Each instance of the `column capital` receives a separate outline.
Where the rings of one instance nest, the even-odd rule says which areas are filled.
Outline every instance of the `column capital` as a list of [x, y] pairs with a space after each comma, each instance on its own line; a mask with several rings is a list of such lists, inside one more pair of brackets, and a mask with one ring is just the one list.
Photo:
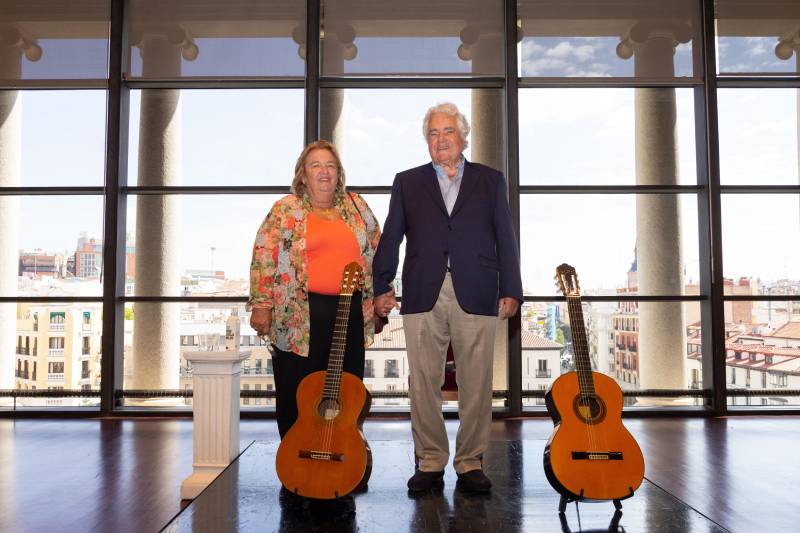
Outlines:
[[16, 24], [4, 24], [0, 26], [0, 46], [18, 50], [20, 53], [24, 53], [26, 58], [31, 62], [35, 62], [40, 60], [43, 54], [43, 50], [37, 43], [35, 38], [25, 33]]
[[142, 57], [149, 43], [158, 43], [162, 45], [166, 42], [180, 50], [181, 56], [187, 61], [194, 61], [199, 56], [199, 48], [188, 30], [179, 24], [160, 24], [154, 23], [138, 27], [135, 32], [131, 32], [130, 45], [139, 48], [139, 52]]
[[354, 42], [357, 35], [353, 26], [345, 22], [328, 22], [321, 30], [321, 39], [336, 39], [336, 46], [329, 46], [325, 49], [330, 53], [335, 49], [340, 50], [341, 56], [344, 60], [351, 61], [357, 57], [358, 49]]
[[800, 27], [791, 30], [785, 33], [778, 38], [778, 42], [775, 47], [774, 52], [777, 57], [782, 60], [789, 60], [794, 53], [800, 58]]
[[622, 37], [616, 48], [617, 56], [623, 59], [630, 59], [639, 47], [653, 40], [666, 41], [671, 44], [673, 52], [679, 44], [689, 43], [693, 36], [693, 29], [691, 25], [681, 21], [659, 20], [655, 21], [639, 21], [633, 24], [630, 28]]

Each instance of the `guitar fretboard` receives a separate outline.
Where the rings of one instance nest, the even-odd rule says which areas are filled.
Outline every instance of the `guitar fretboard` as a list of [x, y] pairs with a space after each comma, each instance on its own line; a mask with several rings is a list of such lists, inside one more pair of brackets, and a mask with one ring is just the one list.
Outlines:
[[338, 399], [340, 390], [341, 379], [346, 342], [347, 329], [352, 298], [352, 293], [348, 294], [340, 294], [337, 309], [336, 319], [332, 338], [328, 365], [323, 393], [323, 399]]
[[592, 372], [590, 356], [585, 329], [581, 301], [580, 296], [573, 296], [567, 295], [568, 312], [571, 326], [573, 347], [575, 354], [575, 363], [581, 394], [591, 396], [595, 394]]

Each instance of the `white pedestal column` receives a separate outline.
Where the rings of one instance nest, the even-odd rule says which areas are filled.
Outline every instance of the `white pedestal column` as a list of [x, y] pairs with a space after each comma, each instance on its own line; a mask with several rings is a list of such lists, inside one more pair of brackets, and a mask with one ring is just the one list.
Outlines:
[[208, 351], [204, 352], [186, 352], [185, 357], [193, 366], [193, 473], [181, 483], [181, 499], [194, 499], [239, 455], [239, 411], [240, 367], [241, 361], [249, 357], [250, 351]]

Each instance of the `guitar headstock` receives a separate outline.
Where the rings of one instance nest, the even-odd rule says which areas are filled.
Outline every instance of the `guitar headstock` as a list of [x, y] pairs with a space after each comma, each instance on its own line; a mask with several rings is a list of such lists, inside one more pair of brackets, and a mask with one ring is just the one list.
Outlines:
[[559, 290], [567, 297], [574, 296], [580, 296], [580, 287], [577, 274], [575, 268], [565, 263], [563, 263], [557, 267], [555, 276]]
[[340, 295], [352, 295], [357, 290], [362, 289], [364, 282], [364, 276], [362, 267], [356, 262], [351, 262], [345, 266], [342, 277], [342, 281], [340, 289]]

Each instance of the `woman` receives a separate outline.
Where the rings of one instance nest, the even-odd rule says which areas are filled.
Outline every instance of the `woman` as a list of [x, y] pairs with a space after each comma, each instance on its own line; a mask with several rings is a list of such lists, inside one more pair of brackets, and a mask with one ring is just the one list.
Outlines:
[[321, 140], [308, 145], [297, 160], [291, 194], [276, 202], [259, 229], [255, 241], [251, 266], [249, 309], [252, 313], [250, 323], [259, 336], [267, 336], [273, 347], [273, 364], [276, 392], [276, 416], [281, 439], [287, 433], [297, 418], [296, 390], [304, 377], [311, 373], [326, 369], [344, 265], [356, 260], [364, 269], [364, 287], [353, 295], [343, 369], [363, 379], [366, 346], [371, 344], [374, 331], [372, 280], [372, 259], [380, 237], [380, 229], [372, 212], [360, 195], [345, 192], [345, 176], [339, 156], [332, 142]]

